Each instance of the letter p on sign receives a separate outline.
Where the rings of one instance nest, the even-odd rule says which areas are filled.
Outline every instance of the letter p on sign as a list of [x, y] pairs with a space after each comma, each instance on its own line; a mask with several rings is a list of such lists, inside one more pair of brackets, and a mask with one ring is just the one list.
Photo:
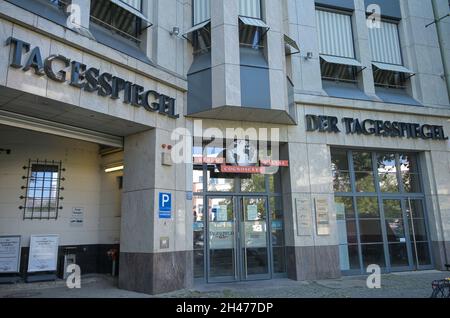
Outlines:
[[171, 218], [172, 204], [172, 194], [170, 193], [159, 193], [159, 217], [162, 219], [169, 219]]

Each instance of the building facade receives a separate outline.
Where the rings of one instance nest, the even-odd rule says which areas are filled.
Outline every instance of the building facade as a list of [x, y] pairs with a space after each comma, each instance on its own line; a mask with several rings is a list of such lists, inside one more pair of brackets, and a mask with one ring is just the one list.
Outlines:
[[[0, 237], [21, 236], [19, 274], [26, 279], [36, 274], [29, 269], [37, 254], [29, 247], [34, 235], [58, 235], [56, 266], [50, 272], [64, 278], [68, 263], [78, 263], [82, 273], [112, 273], [119, 276], [119, 288], [154, 294], [190, 287], [195, 283], [224, 282], [285, 277], [297, 280], [325, 279], [365, 273], [370, 265], [377, 265], [386, 272], [445, 268], [450, 256], [450, 107], [449, 102], [450, 20], [443, 18], [449, 11], [448, 0], [147, 0], [0, 0], [0, 107]], [[0, 268], [0, 278], [11, 274]]]

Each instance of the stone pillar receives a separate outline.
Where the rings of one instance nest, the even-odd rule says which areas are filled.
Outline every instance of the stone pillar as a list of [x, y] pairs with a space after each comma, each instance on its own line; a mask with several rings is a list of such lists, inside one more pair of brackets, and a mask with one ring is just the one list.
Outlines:
[[241, 106], [240, 62], [239, 47], [238, 17], [239, 13], [239, 0], [211, 0], [211, 13], [212, 57], [212, 108], [224, 106]]
[[372, 66], [372, 57], [369, 40], [369, 30], [367, 26], [367, 21], [365, 4], [365, 0], [355, 0], [355, 11], [353, 17], [352, 17], [354, 29], [354, 38], [356, 57], [366, 69], [362, 70], [358, 85], [363, 90], [365, 94], [374, 98], [377, 98], [375, 94], [375, 89]]
[[269, 69], [270, 92], [271, 102], [271, 109], [277, 110], [281, 110], [289, 112], [288, 106], [289, 106], [287, 91], [287, 77], [285, 69], [285, 64], [286, 60], [285, 55], [285, 50], [283, 24], [283, 10], [282, 6], [278, 0], [265, 0], [264, 4], [266, 23], [271, 27], [267, 33], [267, 54]]
[[[336, 278], [340, 277], [339, 252], [333, 190], [330, 169], [331, 161], [329, 147], [325, 144], [309, 144], [290, 142], [282, 151], [289, 154], [290, 168], [284, 171], [282, 176], [284, 193], [283, 194], [284, 201], [287, 261], [288, 278], [296, 280], [310, 280]], [[316, 224], [315, 200], [326, 200], [329, 213], [330, 231], [329, 235], [319, 237]], [[298, 219], [301, 215], [304, 224], [302, 228], [298, 227]]]
[[[318, 33], [316, 24], [315, 1], [305, 1], [287, 0], [287, 5], [289, 32], [291, 37], [296, 40], [301, 49], [301, 53], [291, 56], [292, 62], [293, 80], [296, 91], [318, 95], [324, 94], [322, 87], [319, 53], [319, 46]], [[307, 52], [312, 52], [313, 55], [311, 59], [305, 59]]]
[[[123, 189], [119, 288], [143, 293], [156, 294], [182, 289], [192, 285], [193, 277], [192, 233], [187, 230], [192, 210], [187, 210], [187, 203], [184, 188], [186, 173], [182, 167], [182, 163], [169, 166], [162, 165], [162, 144], [171, 144], [170, 132], [157, 128], [152, 130], [125, 137], [124, 158], [125, 167]], [[162, 219], [159, 215], [159, 196], [161, 192], [172, 194], [172, 219]]]

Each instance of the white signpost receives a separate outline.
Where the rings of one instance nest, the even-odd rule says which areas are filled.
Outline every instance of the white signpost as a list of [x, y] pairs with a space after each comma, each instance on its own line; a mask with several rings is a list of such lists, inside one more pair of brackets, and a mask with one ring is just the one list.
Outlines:
[[0, 273], [4, 274], [8, 274], [19, 273], [20, 269], [20, 260], [21, 240], [21, 236], [0, 236]]
[[28, 273], [49, 272], [56, 272], [57, 268], [57, 263], [59, 240], [59, 235], [33, 235], [30, 239], [30, 249], [28, 267]]

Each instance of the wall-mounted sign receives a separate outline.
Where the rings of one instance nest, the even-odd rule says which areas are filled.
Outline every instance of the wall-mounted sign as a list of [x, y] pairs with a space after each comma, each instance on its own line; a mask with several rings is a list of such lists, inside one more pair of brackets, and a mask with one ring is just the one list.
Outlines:
[[[51, 55], [43, 59], [39, 47], [31, 48], [31, 44], [13, 37], [9, 37], [6, 43], [13, 46], [13, 51], [11, 67], [21, 69], [26, 72], [33, 68], [36, 75], [41, 76], [45, 75], [51, 80], [62, 83], [68, 82], [72, 86], [91, 93], [96, 93], [100, 96], [107, 97], [114, 99], [119, 99], [122, 92], [124, 104], [130, 104], [136, 107], [142, 107], [146, 110], [152, 112], [158, 112], [163, 115], [173, 118], [180, 117], [176, 113], [175, 99], [152, 90], [147, 90], [138, 84], [133, 83], [107, 72], [102, 73], [99, 68], [89, 67], [82, 63], [58, 54]], [[23, 54], [29, 52], [31, 52], [23, 64]], [[70, 79], [67, 79], [67, 73], [70, 73]]]
[[170, 193], [159, 193], [159, 218], [162, 219], [169, 219], [171, 218], [172, 206], [172, 194]]
[[233, 227], [234, 223], [232, 222], [209, 222], [209, 245], [210, 249], [232, 249], [234, 246], [234, 231]]
[[297, 236], [311, 236], [312, 232], [311, 225], [311, 201], [310, 196], [305, 195], [305, 196], [295, 199], [295, 207], [297, 227]]
[[221, 157], [194, 157], [193, 159], [193, 163], [196, 164], [224, 164], [225, 162], [225, 158]]
[[73, 209], [72, 207], [72, 212], [71, 216], [70, 223], [72, 226], [82, 226], [84, 223], [84, 208], [78, 207], [74, 207]]
[[235, 166], [221, 165], [220, 170], [220, 172], [225, 173], [229, 173], [248, 174], [264, 174], [266, 170], [265, 167], [251, 166]]
[[258, 211], [258, 206], [256, 205], [247, 205], [247, 219], [250, 221], [255, 221], [259, 220]]
[[59, 240], [59, 235], [33, 235], [30, 239], [30, 247], [28, 267], [28, 273], [43, 272], [53, 272], [57, 270], [57, 263]]
[[20, 270], [20, 262], [21, 240], [21, 236], [0, 236], [0, 273], [18, 273]]
[[260, 164], [263, 166], [278, 167], [289, 167], [289, 161], [287, 160], [272, 160], [268, 159], [266, 160], [260, 160]]
[[340, 126], [338, 117], [327, 116], [306, 115], [306, 130], [309, 132], [339, 133], [344, 129], [346, 134], [351, 135], [362, 135], [384, 137], [403, 138], [433, 140], [447, 140], [449, 139], [445, 134], [443, 126], [424, 124], [399, 122], [395, 121], [386, 121], [369, 119], [363, 120], [352, 118], [342, 118]]
[[170, 245], [170, 241], [169, 237], [160, 237], [160, 249], [169, 249]]
[[317, 235], [322, 236], [330, 235], [330, 218], [329, 211], [328, 200], [324, 198], [316, 198], [315, 201], [316, 222], [317, 230]]

